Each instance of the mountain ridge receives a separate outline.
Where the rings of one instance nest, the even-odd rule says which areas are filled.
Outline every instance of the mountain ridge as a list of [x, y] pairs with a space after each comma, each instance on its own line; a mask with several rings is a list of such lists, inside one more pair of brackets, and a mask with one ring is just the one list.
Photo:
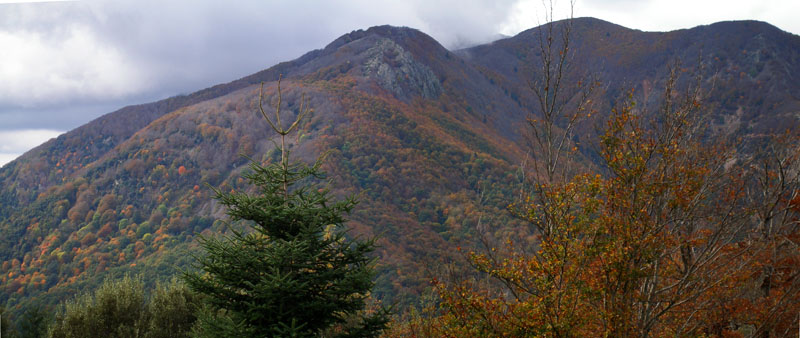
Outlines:
[[[223, 213], [202, 183], [223, 189], [248, 189], [240, 177], [248, 162], [240, 153], [263, 163], [276, 159], [271, 147], [275, 135], [268, 132], [256, 109], [263, 80], [265, 108], [276, 100], [278, 79], [282, 73], [283, 117], [296, 117], [299, 99], [304, 95], [316, 112], [301, 124], [291, 143], [293, 156], [308, 161], [328, 151], [327, 167], [335, 195], [362, 194], [362, 205], [350, 217], [354, 235], [382, 234], [377, 296], [388, 301], [407, 301], [427, 288], [426, 265], [458, 260], [457, 245], [472, 245], [481, 233], [498, 240], [529, 236], [525, 227], [505, 210], [519, 184], [519, 170], [528, 153], [525, 133], [526, 119], [537, 114], [526, 80], [536, 76], [535, 28], [504, 40], [451, 52], [417, 29], [378, 26], [342, 35], [323, 48], [234, 81], [157, 102], [122, 108], [47, 142], [0, 169], [0, 245], [0, 304], [27, 306], [35, 297], [52, 304], [74, 291], [96, 285], [102, 277], [141, 272], [151, 281], [188, 266], [196, 235], [213, 235], [224, 231]], [[800, 107], [793, 72], [800, 67], [800, 37], [776, 33], [759, 23], [726, 24], [702, 29], [663, 33], [640, 32], [595, 19], [575, 19], [574, 26], [575, 66], [596, 71], [609, 83], [628, 83], [639, 92], [657, 92], [673, 54], [692, 56], [700, 47], [685, 45], [691, 32], [704, 32], [711, 39], [719, 31], [718, 41], [737, 41], [737, 45], [708, 54], [703, 84], [719, 83], [710, 93], [709, 108], [715, 110], [713, 124], [730, 125], [743, 136], [767, 131], [774, 126], [796, 126]], [[597, 95], [599, 111], [610, 107], [620, 91], [615, 87]], [[733, 25], [748, 34], [743, 38], [730, 37]], [[586, 126], [573, 142], [588, 138], [592, 126]], [[689, 69], [695, 65], [690, 57], [682, 67]]]

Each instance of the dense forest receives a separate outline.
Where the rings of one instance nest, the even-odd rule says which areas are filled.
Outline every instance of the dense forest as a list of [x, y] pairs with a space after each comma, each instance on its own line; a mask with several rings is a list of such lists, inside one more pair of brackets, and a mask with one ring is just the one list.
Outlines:
[[74, 337], [102, 331], [121, 337], [230, 336], [664, 336], [785, 336], [798, 331], [800, 252], [800, 173], [795, 90], [800, 38], [758, 22], [722, 23], [685, 32], [641, 33], [590, 18], [549, 23], [496, 43], [450, 52], [417, 30], [384, 26], [346, 34], [326, 47], [258, 74], [188, 96], [120, 110], [49, 142], [0, 169], [0, 277], [3, 335]]

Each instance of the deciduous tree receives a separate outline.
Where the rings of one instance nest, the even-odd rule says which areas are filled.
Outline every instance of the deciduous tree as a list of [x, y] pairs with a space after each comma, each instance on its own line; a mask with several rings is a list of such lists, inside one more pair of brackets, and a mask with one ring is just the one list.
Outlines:
[[541, 78], [530, 83], [541, 110], [530, 119], [533, 162], [528, 165], [528, 186], [520, 192], [521, 200], [511, 206], [512, 212], [529, 223], [537, 238], [534, 243], [512, 237], [503, 245], [487, 245], [487, 250], [468, 253], [475, 270], [490, 279], [433, 283], [441, 300], [438, 316], [412, 323], [429, 334], [447, 336], [608, 336], [612, 337], [645, 336], [749, 335], [780, 336], [797, 330], [797, 298], [799, 283], [797, 195], [800, 190], [797, 138], [788, 141], [760, 140], [748, 150], [709, 130], [703, 109], [700, 78], [679, 90], [677, 83], [679, 64], [672, 65], [660, 108], [654, 113], [636, 105], [633, 91], [609, 114], [595, 142], [600, 156], [599, 165], [581, 172], [569, 169], [575, 160], [571, 133], [580, 119], [588, 115], [592, 86], [565, 95], [569, 58], [570, 20], [540, 26]]
[[142, 279], [127, 277], [117, 281], [107, 280], [94, 292], [81, 295], [63, 304], [63, 309], [57, 315], [48, 336], [53, 338], [90, 337], [100, 335], [112, 337], [187, 337], [195, 320], [195, 313], [199, 307], [198, 296], [190, 292], [186, 286], [174, 280], [170, 283], [157, 285], [154, 295], [147, 297]]

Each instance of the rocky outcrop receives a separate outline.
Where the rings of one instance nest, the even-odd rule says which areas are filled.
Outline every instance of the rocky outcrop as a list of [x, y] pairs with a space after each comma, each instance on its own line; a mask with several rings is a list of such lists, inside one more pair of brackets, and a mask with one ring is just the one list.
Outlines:
[[390, 39], [382, 38], [367, 51], [367, 57], [363, 64], [363, 75], [374, 78], [384, 89], [391, 92], [398, 98], [407, 99], [418, 95], [428, 99], [435, 99], [442, 93], [442, 86], [439, 80], [432, 70], [425, 65], [414, 60], [412, 54]]

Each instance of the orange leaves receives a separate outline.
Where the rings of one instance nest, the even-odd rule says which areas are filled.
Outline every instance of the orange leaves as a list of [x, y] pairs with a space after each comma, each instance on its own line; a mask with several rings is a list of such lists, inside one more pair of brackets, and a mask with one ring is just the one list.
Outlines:
[[113, 231], [113, 230], [110, 223], [106, 223], [97, 233], [97, 236], [103, 238], [109, 236]]
[[506, 248], [500, 251], [493, 249], [486, 253], [469, 255], [470, 261], [477, 270], [484, 272], [501, 282], [507, 292], [505, 297], [480, 290], [475, 290], [459, 285], [452, 289], [437, 289], [449, 310], [448, 315], [453, 315], [464, 330], [459, 334], [475, 334], [474, 330], [483, 334], [490, 332], [495, 335], [529, 335], [533, 332], [547, 332], [568, 335], [590, 334], [594, 315], [598, 312], [589, 310], [590, 285], [601, 285], [593, 274], [599, 272], [592, 260], [596, 253], [591, 253], [592, 239], [583, 235], [591, 232], [593, 215], [603, 204], [599, 197], [607, 184], [599, 175], [581, 175], [564, 185], [554, 184], [542, 187], [536, 199], [529, 199], [525, 205], [516, 206], [516, 213], [542, 229], [539, 246], [535, 254], [525, 253], [510, 240], [506, 242]]
[[795, 212], [800, 212], [800, 194], [797, 194], [789, 203], [789, 207]]
[[[564, 182], [535, 182], [530, 194], [508, 208], [535, 229], [536, 247], [516, 247], [510, 240], [503, 249], [468, 255], [474, 268], [492, 278], [486, 285], [463, 283], [445, 287], [439, 284], [437, 291], [447, 312], [437, 319], [450, 318], [446, 332], [463, 334], [532, 335], [527, 329], [535, 326], [538, 334], [554, 336], [679, 336], [736, 334], [728, 327], [745, 327], [779, 334], [793, 325], [788, 318], [800, 311], [800, 232], [796, 229], [787, 233], [786, 224], [797, 224], [800, 200], [797, 181], [779, 181], [797, 169], [774, 170], [790, 166], [790, 160], [779, 160], [755, 180], [721, 143], [704, 145], [691, 119], [698, 103], [690, 99], [678, 108], [665, 108], [659, 120], [646, 130], [631, 101], [613, 112], [600, 139], [600, 151], [610, 175], [590, 174], [578, 175]], [[758, 189], [784, 189], [788, 192], [758, 195]], [[758, 200], [775, 195], [775, 203]], [[780, 216], [772, 210], [787, 210]], [[758, 217], [765, 224], [758, 226]]]
[[146, 246], [144, 242], [140, 240], [138, 242], [137, 240], [134, 246], [134, 251], [136, 254], [136, 259], [140, 258], [144, 252], [146, 248]]

